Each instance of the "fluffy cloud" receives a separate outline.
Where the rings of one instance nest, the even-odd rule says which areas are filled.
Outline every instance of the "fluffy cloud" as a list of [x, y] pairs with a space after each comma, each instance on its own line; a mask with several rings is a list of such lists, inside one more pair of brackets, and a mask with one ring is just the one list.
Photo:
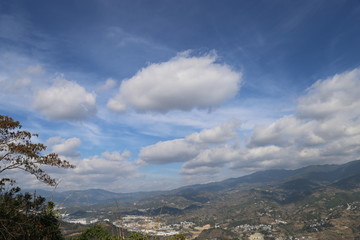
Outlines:
[[300, 120], [295, 117], [291, 115], [289, 115], [277, 120], [273, 123], [268, 126], [264, 127], [260, 127], [258, 126], [254, 128], [252, 136], [251, 136], [249, 145], [250, 147], [255, 146], [265, 146], [270, 144], [280, 146], [291, 145], [295, 139], [293, 138], [289, 138], [290, 135], [295, 136], [304, 130], [299, 128], [300, 124]]
[[199, 149], [194, 145], [188, 142], [183, 139], [175, 139], [175, 140], [159, 142], [153, 145], [147, 146], [141, 149], [139, 156], [142, 162], [153, 164], [165, 164], [177, 162], [184, 162], [195, 157], [199, 153]]
[[236, 133], [235, 131], [239, 125], [239, 123], [234, 121], [235, 122], [229, 122], [215, 127], [210, 129], [206, 129], [200, 132], [194, 133], [185, 138], [187, 139], [186, 140], [190, 142], [199, 143], [221, 143], [226, 142], [236, 137]]
[[217, 58], [213, 55], [207, 55], [199, 57], [191, 57], [185, 54], [181, 54], [167, 62], [156, 64], [152, 64], [138, 72], [135, 76], [122, 82], [118, 94], [108, 101], [108, 107], [113, 110], [119, 112], [125, 111], [129, 106], [139, 111], [148, 111], [167, 112], [174, 109], [183, 110], [190, 110], [194, 108], [200, 108], [217, 106], [226, 100], [235, 96], [239, 89], [241, 81], [241, 74], [232, 70], [227, 65], [216, 63]]
[[349, 116], [359, 116], [360, 112], [359, 90], [360, 88], [360, 69], [356, 69], [351, 71], [336, 75], [323, 81], [318, 81], [309, 88], [307, 94], [299, 99], [298, 110], [298, 115], [303, 118], [316, 119], [330, 118], [339, 115], [339, 113]]
[[[318, 81], [309, 88], [304, 96], [300, 97], [298, 102], [297, 111], [294, 115], [284, 116], [268, 126], [259, 127], [255, 128], [247, 146], [245, 150], [246, 154], [241, 157], [238, 162], [233, 163], [233, 167], [243, 168], [247, 162], [252, 161], [254, 167], [260, 167], [260, 168], [281, 166], [282, 167], [294, 167], [303, 166], [307, 164], [345, 162], [351, 160], [357, 159], [360, 153], [360, 147], [359, 143], [360, 135], [360, 95], [357, 93], [360, 88], [360, 69], [355, 70], [336, 75], [327, 79]], [[274, 148], [269, 152], [270, 148]]]
[[[176, 159], [183, 163], [180, 173], [189, 178], [196, 175], [209, 176], [214, 176], [227, 168], [239, 171], [253, 171], [274, 168], [295, 168], [311, 164], [338, 163], [357, 159], [360, 154], [360, 95], [358, 91], [360, 87], [360, 68], [355, 70], [336, 75], [327, 79], [316, 81], [298, 101], [297, 110], [294, 114], [284, 116], [268, 125], [255, 127], [244, 141], [238, 139], [237, 131], [238, 125], [232, 122], [213, 128], [194, 133], [182, 139], [167, 141], [169, 149], [163, 152], [163, 142], [151, 146], [152, 156], [156, 157], [155, 152], [161, 152], [162, 163], [171, 162], [171, 149], [180, 148], [184, 152], [189, 150], [188, 145], [192, 148], [193, 155], [181, 158], [182, 154], [178, 151], [179, 155]], [[146, 161], [150, 163], [157, 163], [154, 161]]]
[[51, 147], [51, 151], [56, 153], [65, 157], [76, 157], [80, 156], [80, 152], [76, 152], [76, 148], [80, 146], [81, 144], [81, 140], [78, 138], [74, 138], [64, 139], [57, 137], [52, 137], [54, 138], [50, 138], [47, 142]]
[[202, 151], [194, 158], [184, 164], [180, 172], [181, 173], [187, 175], [193, 174], [195, 173], [200, 174], [205, 174], [210, 175], [216, 173], [224, 167], [227, 163], [235, 160], [239, 155], [238, 151], [232, 147], [226, 145], [224, 146], [220, 146], [213, 148], [208, 148]]
[[151, 164], [165, 164], [177, 162], [186, 162], [192, 166], [198, 162], [206, 163], [209, 165], [217, 165], [218, 158], [214, 157], [214, 160], [207, 158], [207, 150], [217, 152], [211, 149], [213, 147], [230, 141], [237, 137], [236, 131], [238, 124], [234, 122], [230, 122], [210, 129], [206, 129], [192, 134], [184, 138], [159, 142], [153, 145], [147, 146], [141, 149], [139, 156], [140, 158], [139, 162]]
[[[140, 180], [144, 178], [144, 174], [139, 173], [138, 168], [134, 163], [129, 160], [130, 153], [126, 151], [122, 152], [114, 151], [116, 152], [105, 152], [100, 155], [97, 155], [81, 159], [77, 158], [67, 158], [72, 164], [76, 165], [76, 169], [65, 169], [49, 167], [42, 168], [60, 183], [57, 189], [58, 191], [69, 190], [99, 188], [117, 191], [132, 191], [139, 190], [133, 184]], [[49, 186], [39, 182], [35, 177], [30, 174], [26, 174], [22, 171], [13, 170], [8, 173], [16, 175], [17, 183], [26, 188], [39, 188], [43, 189]], [[60, 139], [53, 138], [48, 140], [48, 142], [58, 142]], [[7, 174], [6, 177], [12, 177], [12, 175]], [[132, 184], [128, 184], [130, 180]]]
[[126, 152], [105, 152], [100, 156], [94, 156], [87, 158], [78, 161], [77, 166], [75, 170], [76, 173], [82, 175], [99, 175], [103, 178], [108, 181], [112, 181], [121, 178], [134, 178], [140, 176], [137, 172], [137, 167], [127, 160], [130, 156], [130, 152], [124, 151]]
[[38, 91], [34, 98], [33, 107], [47, 117], [52, 120], [83, 120], [93, 116], [96, 114], [96, 98], [95, 94], [87, 92], [84, 88], [76, 83], [63, 79], [57, 79], [55, 83], [51, 87], [42, 89]]

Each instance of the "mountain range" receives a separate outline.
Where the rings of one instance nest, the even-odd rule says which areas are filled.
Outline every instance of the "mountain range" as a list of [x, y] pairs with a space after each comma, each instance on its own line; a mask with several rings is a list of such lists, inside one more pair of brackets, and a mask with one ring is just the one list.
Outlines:
[[[331, 186], [344, 189], [353, 189], [360, 186], [360, 160], [354, 161], [339, 165], [313, 165], [293, 170], [277, 169], [268, 170], [256, 172], [242, 177], [227, 179], [223, 181], [204, 184], [191, 185], [168, 191], [134, 192], [135, 193], [117, 193], [100, 189], [74, 190], [61, 192], [41, 190], [36, 190], [36, 194], [46, 197], [47, 199], [66, 206], [75, 206], [99, 204], [117, 201], [119, 203], [129, 203], [147, 199], [163, 197], [180, 196], [195, 202], [203, 203], [209, 200], [205, 193], [211, 194], [224, 192], [239, 188], [246, 188], [250, 186], [261, 185], [276, 186], [281, 189], [291, 192], [309, 191], [326, 186]], [[34, 192], [35, 190], [28, 189], [24, 191]]]
[[37, 194], [42, 195], [60, 205], [66, 206], [70, 217], [75, 218], [103, 217], [114, 221], [126, 215], [138, 215], [152, 217], [169, 225], [181, 222], [191, 222], [200, 228], [182, 229], [192, 239], [252, 239], [253, 234], [262, 234], [263, 239], [326, 239], [330, 240], [347, 239], [360, 239], [360, 159], [348, 163], [336, 165], [313, 165], [293, 170], [277, 169], [256, 172], [249, 175], [206, 184], [199, 184], [187, 186], [168, 191], [162, 191], [127, 193], [116, 193], [98, 189], [93, 189], [80, 191], [52, 192], [38, 190]]

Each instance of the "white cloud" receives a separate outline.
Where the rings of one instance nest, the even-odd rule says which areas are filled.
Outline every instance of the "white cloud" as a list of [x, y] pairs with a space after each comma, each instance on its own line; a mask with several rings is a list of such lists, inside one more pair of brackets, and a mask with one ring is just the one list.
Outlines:
[[289, 115], [277, 120], [268, 126], [264, 127], [260, 127], [258, 126], [254, 128], [253, 132], [251, 137], [249, 146], [263, 146], [271, 144], [280, 146], [289, 145], [293, 144], [293, 138], [289, 139], [289, 135], [297, 135], [303, 129], [299, 129], [300, 122], [295, 116]]
[[209, 129], [202, 130], [201, 132], [194, 133], [185, 138], [187, 139], [186, 140], [191, 142], [198, 143], [221, 143], [226, 142], [236, 137], [236, 130], [239, 126], [239, 123], [234, 121], [235, 122], [229, 122], [213, 128]]
[[235, 160], [239, 155], [238, 151], [232, 147], [225, 145], [226, 146], [221, 146], [213, 148], [208, 148], [202, 151], [196, 157], [189, 161], [184, 164], [183, 167], [182, 171], [185, 172], [190, 169], [195, 168], [200, 168], [205, 166], [211, 168], [218, 167], [222, 167], [228, 162]]
[[[213, 128], [194, 133], [184, 138], [159, 142], [153, 145], [147, 146], [141, 149], [139, 156], [139, 163], [156, 164], [165, 164], [177, 162], [185, 162], [184, 169], [196, 166], [197, 167], [202, 167], [198, 165], [216, 166], [223, 165], [223, 162], [227, 162], [230, 157], [229, 153], [227, 158], [225, 155], [229, 152], [224, 150], [226, 146], [223, 148], [218, 146], [224, 146], [220, 144], [228, 143], [237, 138], [236, 130], [238, 126], [238, 122], [229, 122]], [[181, 172], [186, 172], [186, 169]]]
[[94, 93], [89, 93], [81, 86], [76, 83], [63, 79], [56, 79], [54, 84], [51, 87], [42, 89], [37, 92], [34, 98], [34, 102], [33, 104], [34, 108], [40, 112], [48, 118], [52, 120], [83, 120], [93, 116], [96, 114], [96, 97]]
[[180, 110], [190, 110], [194, 108], [204, 108], [217, 106], [226, 100], [235, 96], [239, 89], [241, 82], [241, 73], [232, 71], [228, 65], [216, 63], [217, 58], [213, 55], [207, 55], [199, 57], [191, 57], [184, 54], [180, 54], [167, 62], [156, 64], [152, 64], [138, 72], [135, 76], [122, 82], [118, 94], [109, 100], [108, 107], [113, 110], [119, 112], [125, 111], [128, 107], [132, 107], [136, 110], [141, 111], [149, 111], [166, 112], [177, 109]]
[[153, 164], [165, 164], [177, 162], [184, 162], [195, 157], [199, 153], [199, 149], [195, 145], [188, 142], [183, 139], [175, 139], [175, 140], [159, 142], [153, 145], [147, 146], [141, 149], [139, 156], [141, 160], [146, 163]]
[[57, 137], [53, 137], [49, 139], [48, 139], [47, 143], [51, 146], [51, 151], [56, 153], [65, 157], [76, 157], [80, 156], [80, 153], [76, 151], [75, 151], [81, 144], [81, 140], [78, 138], [74, 138], [64, 139]]
[[[259, 127], [255, 128], [247, 146], [247, 154], [245, 158], [247, 161], [251, 160], [259, 167], [268, 167], [281, 166], [294, 167], [303, 166], [309, 164], [344, 162], [357, 159], [359, 155], [360, 146], [359, 142], [360, 136], [360, 95], [357, 93], [360, 88], [360, 68], [355, 70], [336, 75], [327, 79], [318, 81], [309, 88], [305, 95], [299, 98], [297, 112], [293, 115], [284, 116], [268, 126]], [[266, 152], [270, 149], [264, 149], [264, 148], [272, 147], [277, 151]], [[241, 162], [232, 165], [238, 167], [243, 167]], [[265, 159], [261, 157], [264, 154]]]
[[128, 179], [139, 177], [136, 166], [131, 162], [127, 160], [130, 156], [130, 152], [124, 151], [126, 152], [105, 152], [100, 156], [94, 156], [87, 158], [81, 160], [77, 162], [77, 166], [74, 170], [76, 174], [85, 175], [96, 175], [104, 180], [109, 182], [114, 181], [119, 178], [130, 178]]
[[[105, 152], [100, 155], [91, 156], [83, 159], [67, 157], [67, 158], [72, 164], [76, 165], [76, 169], [65, 169], [50, 167], [42, 167], [45, 171], [58, 181], [59, 185], [57, 189], [58, 191], [69, 190], [99, 188], [116, 191], [122, 190], [129, 191], [137, 191], [136, 187], [129, 184], [130, 180], [133, 183], [144, 178], [144, 175], [139, 172], [137, 167], [133, 162], [129, 161], [130, 153], [126, 151], [120, 152], [114, 151], [116, 152]], [[39, 188], [43, 189], [49, 186], [38, 181], [35, 177], [30, 174], [26, 174], [22, 171], [13, 170], [15, 171], [9, 171], [9, 177], [15, 175], [15, 179], [20, 180], [16, 182], [24, 188]], [[47, 142], [52, 144], [65, 140], [60, 138], [50, 138]]]
[[303, 118], [319, 119], [332, 117], [340, 113], [350, 116], [358, 116], [360, 113], [359, 91], [360, 87], [360, 69], [358, 68], [351, 71], [339, 74], [322, 81], [320, 80], [311, 86], [308, 90], [307, 94], [299, 99], [298, 110], [298, 115]]
[[[231, 169], [243, 172], [261, 170], [273, 168], [296, 168], [311, 164], [334, 163], [340, 163], [358, 159], [360, 152], [360, 95], [358, 91], [360, 87], [360, 69], [355, 69], [317, 82], [310, 87], [303, 96], [299, 98], [297, 110], [294, 114], [286, 115], [267, 125], [255, 127], [243, 144], [238, 137], [238, 125], [232, 122], [191, 134], [185, 138], [168, 141], [170, 148], [166, 151], [159, 147], [162, 143], [151, 146], [153, 153], [162, 152], [162, 164], [169, 160], [166, 156], [171, 150], [183, 145], [183, 151], [189, 150], [186, 144], [191, 143], [195, 155], [181, 159], [183, 163], [180, 173], [191, 178], [195, 175], [216, 176], [225, 169]], [[156, 163], [154, 160], [147, 163]]]

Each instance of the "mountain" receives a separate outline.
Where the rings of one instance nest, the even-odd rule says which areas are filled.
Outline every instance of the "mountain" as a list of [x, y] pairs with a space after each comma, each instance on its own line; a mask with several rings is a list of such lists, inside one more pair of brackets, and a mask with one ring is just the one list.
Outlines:
[[[261, 171], [237, 178], [231, 178], [220, 182], [216, 182], [205, 184], [200, 184], [182, 187], [174, 190], [163, 192], [152, 197], [155, 199], [163, 197], [178, 196], [194, 203], [205, 203], [211, 199], [211, 196], [214, 196], [218, 194], [235, 190], [253, 188], [257, 186], [275, 186], [286, 191], [288, 195], [297, 192], [298, 195], [307, 195], [318, 188], [324, 186], [331, 185], [335, 187], [337, 186], [343, 188], [354, 188], [360, 177], [360, 164], [360, 160], [359, 160], [340, 165], [314, 165], [292, 170], [277, 169]], [[295, 198], [294, 194], [291, 198]]]
[[[226, 208], [233, 205], [239, 204], [243, 201], [252, 201], [248, 196], [254, 197], [275, 203], [280, 205], [295, 204], [316, 194], [332, 189], [331, 191], [352, 190], [360, 187], [360, 160], [359, 160], [340, 165], [314, 165], [292, 170], [287, 170], [279, 169], [262, 171], [237, 178], [232, 178], [219, 182], [204, 184], [191, 185], [168, 191], [160, 192], [151, 196], [141, 199], [137, 203], [130, 211], [136, 211], [136, 209], [146, 209], [148, 210], [136, 213], [139, 215], [145, 215], [152, 216], [158, 214], [167, 214], [179, 217], [184, 214], [197, 215], [208, 214], [203, 211], [213, 212], [217, 212], [214, 208], [222, 209], [221, 206]], [[126, 214], [130, 212], [124, 212], [121, 214]]]
[[[67, 206], [76, 206], [100, 204], [115, 202], [122, 204], [127, 204], [142, 200], [146, 201], [150, 201], [162, 198], [181, 197], [189, 205], [198, 203], [203, 204], [209, 201], [212, 197], [218, 193], [244, 188], [244, 189], [263, 185], [278, 185], [279, 188], [290, 192], [299, 191], [305, 192], [310, 191], [322, 186], [331, 185], [334, 187], [350, 189], [359, 186], [360, 174], [360, 160], [359, 160], [340, 165], [313, 165], [293, 170], [277, 169], [261, 171], [237, 178], [232, 178], [219, 182], [214, 182], [206, 184], [199, 184], [187, 186], [168, 191], [137, 192], [133, 193], [117, 193], [100, 189], [76, 190], [62, 192], [41, 190], [36, 190], [36, 194], [46, 197], [46, 199], [51, 200], [59, 204]], [[35, 190], [27, 189], [28, 192], [34, 192]]]
[[185, 222], [193, 222], [196, 227], [184, 228], [180, 229], [193, 239], [262, 239], [261, 235], [266, 239], [360, 239], [360, 160], [338, 165], [313, 165], [293, 170], [277, 169], [256, 172], [249, 175], [206, 184], [199, 184], [187, 186], [168, 191], [136, 193], [115, 193], [98, 189], [93, 189], [81, 191], [69, 191], [61, 193], [51, 193], [54, 200], [81, 206], [93, 204], [90, 211], [84, 207], [71, 210], [71, 217], [100, 217], [114, 221], [125, 215], [136, 215], [156, 218], [157, 225], [160, 221], [170, 224]]
[[116, 202], [127, 203], [131, 203], [138, 200], [158, 194], [159, 192], [154, 191], [152, 192], [146, 192], [124, 193], [117, 193], [100, 189], [76, 190], [66, 191], [62, 192], [42, 190], [26, 189], [25, 188], [24, 192], [35, 192], [36, 194], [44, 197], [48, 200], [54, 201], [56, 203], [62, 206], [74, 206], [72, 207], [81, 206], [87, 206], [97, 204]]
[[[270, 170], [258, 172], [245, 176], [207, 184], [201, 184], [183, 187], [144, 199], [137, 203], [137, 208], [146, 208], [149, 214], [152, 209], [160, 209], [169, 206], [180, 209], [162, 218], [170, 223], [177, 221], [192, 221], [198, 226], [204, 226], [210, 224], [210, 228], [205, 229], [195, 239], [201, 240], [210, 239], [334, 239], [360, 239], [360, 160], [340, 165], [315, 165], [293, 170]], [[195, 206], [196, 208], [189, 210], [189, 206]], [[189, 231], [190, 236], [193, 231]]]
[[314, 165], [301, 168], [294, 170], [286, 170], [282, 169], [268, 170], [256, 172], [249, 175], [237, 178], [233, 178], [218, 182], [206, 184], [189, 186], [185, 187], [175, 190], [176, 193], [178, 191], [183, 192], [189, 189], [192, 191], [223, 191], [224, 189], [228, 189], [233, 188], [242, 184], [258, 183], [262, 184], [266, 184], [275, 183], [283, 181], [289, 181], [292, 179], [298, 179], [302, 178], [317, 182], [330, 183], [337, 181], [344, 178], [351, 177], [357, 174], [360, 174], [360, 160], [356, 160], [345, 164], [339, 165]]

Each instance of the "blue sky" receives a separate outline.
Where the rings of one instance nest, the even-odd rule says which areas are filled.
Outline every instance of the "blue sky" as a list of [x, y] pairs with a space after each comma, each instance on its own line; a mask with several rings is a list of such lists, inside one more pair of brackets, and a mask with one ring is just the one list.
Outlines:
[[[0, 1], [0, 112], [20, 121], [25, 129], [40, 135], [37, 141], [47, 144], [49, 152], [55, 152], [78, 166], [75, 170], [47, 169], [50, 174], [59, 179], [59, 190], [101, 188], [122, 192], [170, 189], [189, 184], [210, 182], [272, 168], [295, 168], [312, 164], [341, 163], [359, 158], [360, 148], [360, 45], [360, 3], [356, 1], [211, 1], [117, 1], [113, 0], [63, 1]], [[7, 173], [25, 187], [46, 187], [31, 176], [15, 171]]]

